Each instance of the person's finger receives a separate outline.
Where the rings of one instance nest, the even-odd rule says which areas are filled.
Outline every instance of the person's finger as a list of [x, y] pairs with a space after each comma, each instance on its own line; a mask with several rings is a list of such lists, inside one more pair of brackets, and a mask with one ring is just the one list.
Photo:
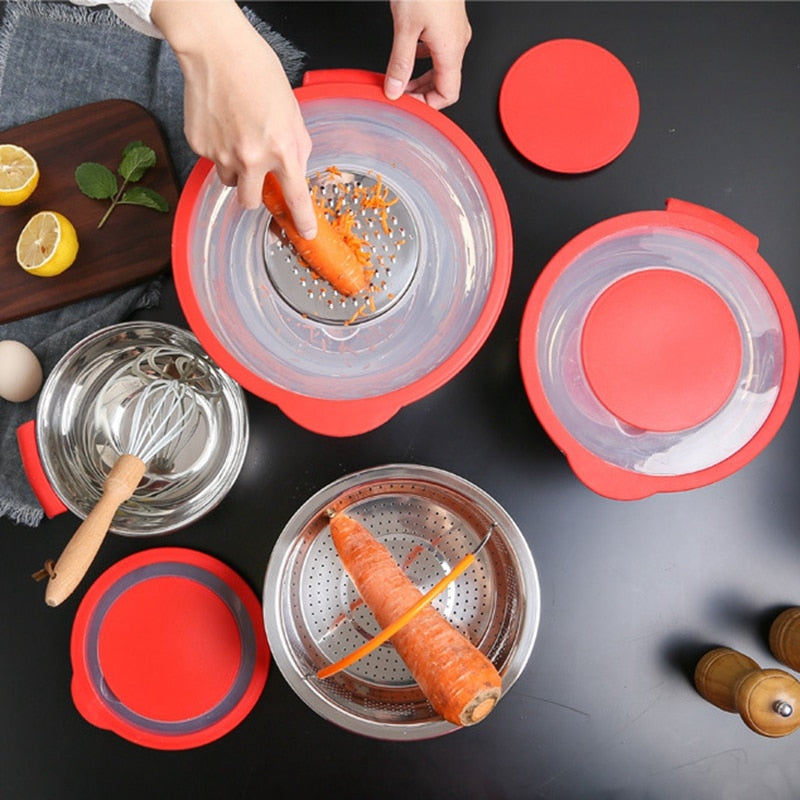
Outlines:
[[305, 176], [301, 173], [296, 176], [287, 174], [279, 170], [273, 170], [275, 176], [280, 183], [286, 204], [298, 233], [305, 239], [312, 239], [316, 237], [317, 231], [317, 220], [312, 201]]
[[262, 189], [264, 176], [261, 170], [251, 170], [239, 175], [236, 182], [237, 190], [237, 196], [240, 203], [244, 208], [251, 209], [258, 208], [262, 202]]
[[216, 163], [216, 171], [220, 181], [227, 186], [237, 186], [237, 174], [235, 170], [225, 166], [220, 163]]
[[445, 84], [444, 91], [436, 83], [437, 77], [432, 70], [409, 82], [406, 88], [406, 94], [425, 103], [435, 109], [440, 110], [456, 102], [460, 91], [460, 77], [454, 85]]
[[428, 45], [427, 50], [432, 63], [431, 69], [416, 78], [410, 80], [406, 88], [406, 92], [415, 96], [422, 96], [425, 102], [433, 108], [440, 109], [453, 104], [459, 99], [461, 89], [462, 75], [463, 52], [458, 48], [447, 42], [443, 43], [437, 41], [437, 46]]
[[403, 94], [410, 79], [415, 65], [418, 43], [418, 33], [399, 29], [395, 31], [393, 44], [386, 70], [384, 82], [384, 91], [387, 98], [394, 101]]

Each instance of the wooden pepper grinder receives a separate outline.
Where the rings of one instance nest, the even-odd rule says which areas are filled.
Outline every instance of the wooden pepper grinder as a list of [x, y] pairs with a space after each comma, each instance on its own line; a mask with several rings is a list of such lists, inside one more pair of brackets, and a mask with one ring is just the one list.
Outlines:
[[787, 609], [777, 616], [770, 627], [769, 636], [769, 643], [771, 651], [777, 659], [794, 670], [800, 671], [800, 608], [795, 607]]
[[800, 726], [800, 682], [795, 677], [780, 669], [761, 669], [754, 660], [732, 649], [720, 647], [707, 652], [699, 661], [695, 670], [695, 684], [699, 693], [711, 703], [727, 711], [739, 713], [745, 723], [755, 732], [768, 737], [780, 737], [791, 733]]

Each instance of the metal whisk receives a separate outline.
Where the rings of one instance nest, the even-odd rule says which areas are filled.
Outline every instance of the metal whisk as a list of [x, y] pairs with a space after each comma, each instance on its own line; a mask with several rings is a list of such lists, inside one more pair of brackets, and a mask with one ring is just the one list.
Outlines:
[[177, 442], [180, 446], [181, 437], [197, 423], [197, 407], [191, 387], [181, 380], [158, 378], [147, 383], [130, 402], [130, 422], [120, 437], [120, 454], [104, 481], [100, 499], [73, 535], [52, 570], [45, 596], [46, 603], [51, 606], [59, 605], [72, 593], [86, 573], [106, 535], [116, 512], [120, 505], [132, 496], [152, 461], [162, 455]]

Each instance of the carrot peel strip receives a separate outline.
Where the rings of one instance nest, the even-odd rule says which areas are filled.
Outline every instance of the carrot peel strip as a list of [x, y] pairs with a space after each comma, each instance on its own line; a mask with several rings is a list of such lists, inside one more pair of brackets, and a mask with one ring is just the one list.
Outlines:
[[322, 669], [317, 672], [317, 678], [325, 679], [349, 667], [372, 652], [387, 641], [414, 618], [426, 606], [440, 594], [468, 568], [475, 561], [475, 553], [469, 553], [445, 576], [410, 608], [393, 623], [388, 626], [368, 641], [337, 662]]

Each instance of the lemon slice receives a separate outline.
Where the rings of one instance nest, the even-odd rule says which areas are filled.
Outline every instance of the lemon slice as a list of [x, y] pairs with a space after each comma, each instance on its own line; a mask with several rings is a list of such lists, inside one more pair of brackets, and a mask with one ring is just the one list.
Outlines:
[[52, 211], [43, 211], [34, 215], [23, 228], [16, 245], [16, 255], [19, 265], [30, 274], [48, 277], [60, 274], [75, 262], [79, 245], [76, 230], [70, 221], [60, 213]]
[[20, 204], [30, 197], [38, 184], [39, 178], [39, 169], [37, 163], [31, 154], [23, 148], [12, 144], [0, 144], [0, 206], [14, 206]]

